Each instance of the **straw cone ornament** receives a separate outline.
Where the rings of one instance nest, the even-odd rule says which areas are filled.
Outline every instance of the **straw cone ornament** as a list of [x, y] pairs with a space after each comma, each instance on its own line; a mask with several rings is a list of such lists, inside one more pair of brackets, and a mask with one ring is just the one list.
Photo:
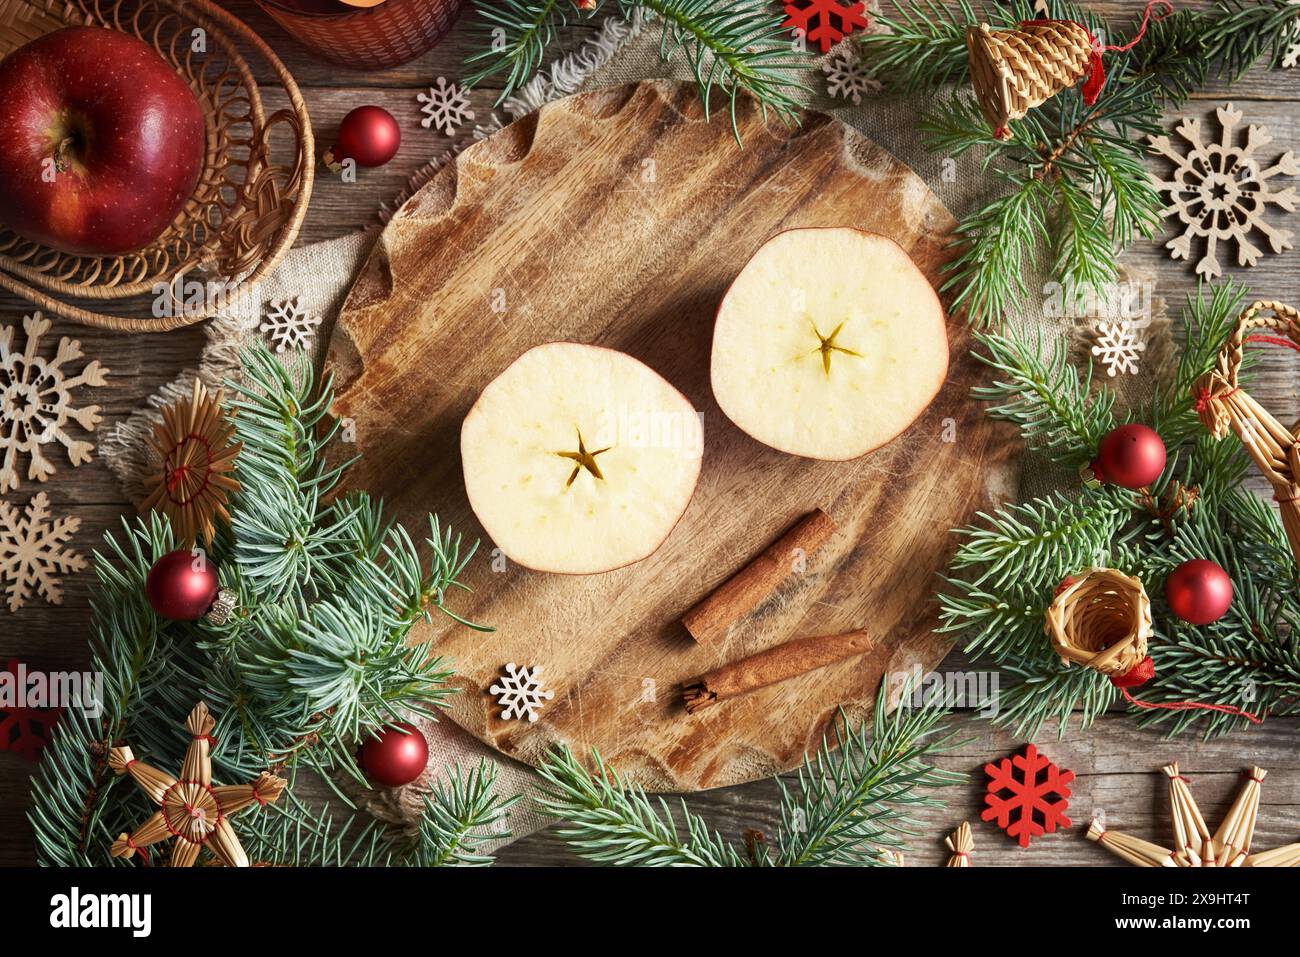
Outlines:
[[1257, 466], [1272, 485], [1292, 553], [1300, 563], [1300, 425], [1288, 429], [1239, 386], [1239, 375], [1246, 343], [1258, 342], [1284, 346], [1300, 352], [1300, 310], [1278, 302], [1256, 300], [1241, 314], [1232, 334], [1218, 356], [1215, 368], [1200, 378], [1194, 387], [1195, 406], [1202, 424], [1216, 438], [1223, 438], [1230, 430], [1236, 434]]
[[136, 760], [129, 747], [115, 747], [109, 752], [109, 766], [119, 775], [128, 773], [148, 798], [161, 809], [129, 835], [124, 833], [111, 845], [111, 855], [127, 859], [138, 852], [147, 856], [147, 846], [175, 837], [169, 864], [178, 867], [191, 867], [205, 845], [225, 866], [248, 867], [250, 862], [230, 823], [229, 816], [252, 805], [262, 806], [277, 801], [287, 782], [265, 771], [254, 781], [245, 785], [213, 787], [211, 781], [211, 750], [215, 723], [203, 702], [198, 703], [185, 721], [191, 740], [178, 778]]
[[955, 831], [945, 839], [945, 844], [952, 853], [947, 863], [946, 867], [970, 867], [970, 855], [973, 850], [973, 837], [971, 828], [968, 822], [963, 821]]
[[1082, 24], [1069, 20], [1040, 19], [1023, 21], [1016, 28], [995, 30], [987, 24], [973, 25], [967, 29], [967, 51], [971, 77], [979, 107], [999, 139], [1010, 137], [1009, 123], [1063, 91], [1083, 82], [1082, 95], [1087, 106], [1098, 100], [1105, 83], [1104, 53], [1128, 51], [1142, 39], [1152, 18], [1159, 20], [1173, 11], [1169, 0], [1153, 0], [1146, 8], [1140, 30], [1133, 40], [1123, 46], [1105, 46]]
[[240, 489], [239, 483], [231, 476], [241, 444], [233, 442], [234, 427], [223, 411], [223, 393], [210, 394], [196, 377], [191, 397], [163, 408], [163, 421], [156, 424], [149, 442], [159, 459], [157, 469], [145, 480], [149, 491], [141, 507], [142, 512], [156, 509], [167, 515], [181, 545], [193, 545], [200, 534], [209, 546], [215, 533], [215, 518], [231, 521], [227, 506], [229, 493]]
[[[1252, 767], [1246, 773], [1246, 781], [1216, 833], [1211, 837], [1184, 778], [1179, 772], [1177, 762], [1162, 769], [1169, 780], [1176, 850], [1170, 850], [1133, 836], [1108, 830], [1098, 820], [1092, 823], [1086, 836], [1130, 863], [1141, 866], [1212, 867], [1289, 867], [1300, 866], [1300, 842], [1253, 854], [1249, 853], [1258, 815], [1261, 784], [1266, 774], [1262, 768]], [[1200, 849], [1189, 854], [1199, 844]]]
[[1147, 657], [1147, 644], [1152, 634], [1151, 604], [1141, 582], [1133, 577], [1110, 568], [1095, 568], [1063, 582], [1046, 614], [1044, 628], [1054, 650], [1065, 664], [1079, 664], [1113, 677], [1128, 674]]

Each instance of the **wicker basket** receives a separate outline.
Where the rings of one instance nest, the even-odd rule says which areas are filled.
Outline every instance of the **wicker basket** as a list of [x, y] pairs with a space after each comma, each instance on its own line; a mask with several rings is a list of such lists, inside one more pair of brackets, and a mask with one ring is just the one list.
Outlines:
[[[0, 57], [42, 34], [76, 24], [118, 29], [150, 43], [192, 87], [207, 116], [206, 164], [195, 193], [170, 227], [148, 247], [132, 253], [99, 257], [63, 253], [22, 238], [0, 225], [0, 285], [46, 311], [86, 325], [122, 331], [160, 332], [200, 322], [231, 298], [248, 294], [277, 264], [293, 244], [307, 210], [313, 179], [313, 140], [305, 104], [293, 78], [269, 47], [240, 21], [209, 0], [0, 0]], [[287, 94], [289, 107], [267, 114], [251, 65], [239, 50], [248, 50]], [[206, 50], [194, 51], [195, 37], [202, 36]]]

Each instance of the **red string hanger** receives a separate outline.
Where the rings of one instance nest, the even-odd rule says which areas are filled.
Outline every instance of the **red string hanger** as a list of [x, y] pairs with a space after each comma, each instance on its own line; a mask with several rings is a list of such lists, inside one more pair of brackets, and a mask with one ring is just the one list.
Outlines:
[[[1105, 45], [1081, 23], [1071, 20], [1066, 21], [1042, 19], [1023, 21], [1021, 26], [1067, 23], [1077, 27], [1088, 35], [1092, 50], [1087, 74], [1082, 89], [1083, 101], [1090, 106], [1096, 103], [1104, 87], [1106, 78], [1103, 57], [1105, 53], [1130, 51], [1144, 38], [1150, 22], [1162, 20], [1173, 13], [1173, 4], [1167, 0], [1152, 0], [1146, 5], [1139, 32], [1128, 43], [1121, 45]], [[1162, 12], [1154, 13], [1156, 7], [1163, 8]]]

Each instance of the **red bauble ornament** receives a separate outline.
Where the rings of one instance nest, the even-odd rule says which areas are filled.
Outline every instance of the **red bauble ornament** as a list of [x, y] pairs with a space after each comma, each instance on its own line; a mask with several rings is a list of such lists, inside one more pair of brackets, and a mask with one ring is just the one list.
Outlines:
[[1114, 429], [1103, 438], [1098, 449], [1098, 454], [1089, 467], [1097, 481], [1116, 485], [1129, 489], [1138, 489], [1149, 485], [1158, 479], [1166, 464], [1166, 450], [1163, 441], [1155, 431], [1142, 424], [1132, 423]]
[[1233, 597], [1232, 581], [1224, 569], [1214, 562], [1206, 559], [1193, 559], [1179, 565], [1166, 579], [1165, 588], [1166, 599], [1173, 613], [1186, 622], [1196, 625], [1209, 624], [1219, 619], [1227, 612]]
[[408, 784], [417, 779], [423, 772], [428, 762], [428, 748], [424, 736], [413, 724], [399, 723], [378, 731], [364, 742], [358, 755], [361, 768], [377, 783], [391, 788]]
[[217, 569], [203, 554], [186, 549], [180, 549], [164, 555], [155, 562], [148, 573], [145, 585], [146, 598], [156, 613], [165, 618], [177, 621], [194, 621], [202, 617], [211, 609], [219, 591]]
[[375, 106], [361, 106], [349, 112], [341, 122], [335, 143], [325, 155], [324, 161], [327, 166], [337, 171], [344, 160], [351, 159], [360, 167], [379, 167], [389, 162], [397, 154], [401, 141], [401, 130], [395, 118], [385, 109]]

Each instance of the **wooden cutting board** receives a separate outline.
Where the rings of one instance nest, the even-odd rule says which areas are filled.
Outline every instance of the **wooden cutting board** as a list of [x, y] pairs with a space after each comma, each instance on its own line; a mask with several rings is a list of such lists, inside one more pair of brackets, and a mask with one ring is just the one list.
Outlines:
[[[941, 395], [901, 439], [854, 462], [819, 462], [785, 455], [750, 440], [719, 412], [708, 383], [713, 314], [726, 287], [750, 255], [776, 231], [795, 226], [850, 225], [886, 234], [906, 248], [931, 281], [937, 281], [953, 219], [917, 176], [881, 148], [825, 115], [807, 114], [798, 128], [769, 127], [748, 102], [738, 112], [745, 147], [737, 148], [725, 115], [704, 123], [694, 88], [656, 80], [560, 100], [468, 149], [409, 201], [386, 228], [334, 328], [327, 365], [336, 377], [336, 414], [353, 420], [360, 459], [346, 481], [385, 499], [414, 534], [425, 528], [431, 510], [471, 540], [484, 536], [465, 499], [458, 444], [461, 421], [482, 388], [524, 350], [545, 341], [572, 340], [620, 349], [646, 362], [680, 389], [704, 415], [705, 457], [696, 495], [677, 529], [650, 559], [604, 575], [575, 577], [525, 571], [496, 556], [486, 540], [466, 573], [474, 592], [450, 597], [457, 612], [498, 629], [485, 636], [440, 618], [418, 634], [454, 660], [460, 689], [450, 712], [455, 721], [501, 752], [534, 764], [553, 741], [598, 751], [617, 768], [652, 790], [688, 790], [740, 783], [794, 766], [843, 705], [856, 717], [869, 711], [882, 674], [938, 663], [947, 645], [934, 635], [936, 577], [951, 549], [949, 530], [1012, 487], [1010, 438], [967, 397], [978, 376], [963, 320], [950, 320], [952, 367]], [[677, 622], [681, 615], [815, 506], [829, 511], [840, 530], [796, 577], [713, 647], [696, 646]], [[681, 683], [718, 665], [795, 637], [861, 628], [879, 637], [875, 652], [687, 717], [679, 698]], [[488, 690], [508, 662], [540, 667], [554, 695], [537, 722], [505, 721]]]

